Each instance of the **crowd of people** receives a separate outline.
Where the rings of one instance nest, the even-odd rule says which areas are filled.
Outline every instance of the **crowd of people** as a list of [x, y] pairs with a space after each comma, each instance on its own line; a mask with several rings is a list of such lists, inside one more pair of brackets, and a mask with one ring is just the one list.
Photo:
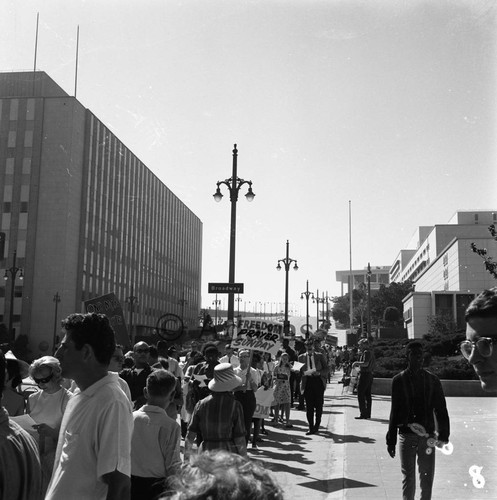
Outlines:
[[[82, 499], [229, 498], [283, 499], [282, 491], [269, 472], [250, 460], [248, 453], [249, 443], [254, 449], [267, 432], [264, 423], [266, 416], [273, 426], [292, 428], [292, 408], [305, 411], [308, 436], [320, 432], [326, 386], [335, 370], [343, 370], [344, 378], [353, 371], [358, 372], [356, 387], [359, 412], [357, 419], [371, 419], [371, 389], [375, 364], [374, 351], [368, 339], [362, 339], [356, 348], [331, 348], [316, 338], [296, 340], [293, 348], [285, 338], [274, 360], [269, 353], [243, 349], [236, 352], [229, 343], [221, 354], [217, 343], [192, 342], [190, 350], [180, 359], [174, 347], [161, 340], [154, 346], [140, 340], [129, 353], [115, 342], [114, 332], [106, 315], [89, 314], [71, 314], [62, 322], [63, 338], [54, 356], [43, 356], [29, 364], [15, 357], [12, 352], [0, 353], [0, 388], [2, 392], [0, 415], [0, 497], [4, 499]], [[422, 367], [423, 344], [414, 340], [406, 346], [407, 368], [393, 378], [390, 419], [386, 441], [388, 453], [394, 458], [398, 439], [403, 479], [403, 498], [414, 499], [416, 459], [419, 470], [422, 498], [430, 499], [435, 466], [430, 448], [449, 443], [450, 424], [442, 386], [438, 378]], [[497, 338], [497, 287], [479, 295], [467, 309], [467, 339], [461, 345], [461, 353], [474, 367], [484, 390], [497, 392], [497, 352], [492, 348]], [[27, 395], [19, 392], [20, 383], [29, 375], [39, 389]], [[267, 407], [271, 413], [262, 416], [256, 407]]]

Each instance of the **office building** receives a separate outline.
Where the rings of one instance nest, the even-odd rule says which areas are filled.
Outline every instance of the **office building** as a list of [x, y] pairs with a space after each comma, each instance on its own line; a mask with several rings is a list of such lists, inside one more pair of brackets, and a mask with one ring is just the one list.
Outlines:
[[[27, 335], [32, 357], [51, 354], [60, 319], [70, 313], [84, 311], [84, 301], [112, 292], [120, 299], [126, 316], [131, 303], [135, 330], [138, 335], [151, 332], [159, 317], [166, 313], [183, 314], [185, 322], [191, 327], [197, 326], [200, 307], [202, 224], [198, 217], [181, 202], [91, 111], [65, 92], [44, 72], [0, 73], [0, 196], [2, 245], [0, 259], [0, 272], [9, 278], [0, 284], [0, 323], [9, 326], [11, 305], [15, 336]], [[22, 269], [23, 280], [17, 279], [13, 290], [11, 272], [15, 252], [16, 266]]]
[[[351, 276], [352, 274], [353, 283], [352, 288], [357, 290], [358, 286], [367, 285], [367, 266], [366, 268], [353, 270], [344, 270], [336, 271], [336, 281], [341, 283], [341, 295], [344, 296], [344, 284], [347, 288], [347, 292], [349, 291]], [[386, 285], [390, 284], [389, 275], [390, 266], [371, 266], [371, 280], [370, 282], [371, 290], [378, 290], [382, 284]]]
[[404, 319], [409, 338], [420, 338], [429, 331], [429, 316], [442, 316], [449, 319], [461, 330], [465, 329], [464, 313], [467, 306], [474, 297], [483, 290], [497, 285], [494, 278], [486, 271], [483, 260], [471, 250], [471, 243], [475, 243], [477, 247], [487, 249], [489, 256], [497, 260], [497, 243], [491, 236], [488, 230], [489, 225], [497, 223], [497, 211], [457, 211], [447, 224], [418, 227], [406, 249], [400, 251], [390, 270], [390, 280], [400, 282], [410, 280], [414, 282], [415, 291], [404, 298]]

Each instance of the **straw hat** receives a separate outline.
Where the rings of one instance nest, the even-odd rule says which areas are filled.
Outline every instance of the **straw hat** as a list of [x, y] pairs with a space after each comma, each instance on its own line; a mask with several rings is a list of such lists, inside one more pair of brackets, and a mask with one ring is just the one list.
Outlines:
[[229, 363], [222, 363], [215, 366], [214, 371], [214, 378], [209, 382], [208, 386], [211, 391], [216, 392], [226, 392], [234, 390], [238, 386], [242, 385], [242, 379], [234, 374], [233, 366]]
[[29, 374], [29, 364], [24, 361], [17, 359], [13, 352], [10, 349], [5, 355], [5, 359], [7, 360], [16, 361], [19, 366], [20, 375], [22, 379], [27, 378]]

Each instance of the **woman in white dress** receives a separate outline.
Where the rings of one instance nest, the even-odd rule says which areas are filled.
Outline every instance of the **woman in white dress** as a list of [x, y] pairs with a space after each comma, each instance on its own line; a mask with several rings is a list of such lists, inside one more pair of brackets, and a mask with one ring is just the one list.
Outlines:
[[43, 476], [43, 486], [45, 490], [51, 477], [59, 431], [64, 411], [69, 400], [70, 392], [60, 385], [62, 381], [60, 363], [55, 357], [45, 356], [34, 361], [29, 368], [30, 376], [41, 390], [29, 396], [27, 406], [27, 412], [36, 423], [36, 429], [38, 433], [38, 439]]

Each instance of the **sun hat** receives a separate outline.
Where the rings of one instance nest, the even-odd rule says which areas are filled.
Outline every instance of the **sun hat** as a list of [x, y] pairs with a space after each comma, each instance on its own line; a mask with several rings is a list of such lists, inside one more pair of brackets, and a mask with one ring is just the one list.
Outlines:
[[7, 360], [16, 361], [19, 367], [20, 375], [22, 379], [27, 378], [29, 374], [29, 364], [24, 361], [17, 358], [11, 350], [10, 350], [5, 353], [5, 359]]
[[214, 378], [209, 382], [208, 386], [211, 391], [216, 392], [226, 392], [231, 391], [242, 384], [242, 379], [234, 374], [233, 366], [229, 363], [222, 363], [215, 366], [214, 371]]

